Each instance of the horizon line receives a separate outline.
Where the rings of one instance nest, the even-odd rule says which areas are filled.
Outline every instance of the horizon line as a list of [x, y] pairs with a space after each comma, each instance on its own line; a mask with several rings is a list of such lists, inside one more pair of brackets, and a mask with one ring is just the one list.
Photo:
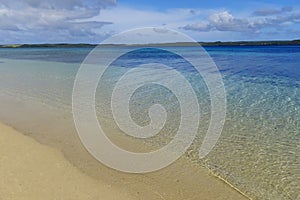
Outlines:
[[[134, 44], [134, 43], [130, 44], [122, 43], [114, 44], [110, 44], [84, 43], [69, 43], [62, 42], [58, 43], [25, 43], [5, 44], [0, 44], [0, 48], [10, 48], [8, 47], [14, 48], [30, 46], [43, 46], [47, 47], [47, 45], [50, 46], [54, 46], [56, 45], [61, 46], [65, 45], [74, 46], [95, 46], [99, 45], [108, 46], [125, 46], [144, 45], [162, 45], [166, 44], [171, 45], [182, 44], [180, 45], [187, 44], [192, 44], [195, 42], [173, 42], [157, 43], [153, 43], [137, 44], [139, 43]], [[246, 44], [252, 45], [250, 44], [255, 45], [255, 44], [260, 45], [270, 45], [275, 44], [273, 45], [279, 44], [277, 45], [284, 44], [295, 44], [300, 45], [300, 39], [293, 39], [291, 40], [250, 40], [230, 41], [215, 41], [211, 42], [197, 41], [198, 44], [203, 45], [248, 45]]]

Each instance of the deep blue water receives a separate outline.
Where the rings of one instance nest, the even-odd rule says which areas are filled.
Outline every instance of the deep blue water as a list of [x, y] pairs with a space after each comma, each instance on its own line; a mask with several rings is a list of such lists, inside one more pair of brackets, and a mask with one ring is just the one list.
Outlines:
[[[203, 47], [206, 50], [216, 63], [220, 71], [226, 73], [238, 73], [242, 75], [255, 76], [282, 76], [292, 78], [296, 80], [300, 80], [300, 46], [228, 46], [224, 47]], [[19, 48], [17, 49], [0, 49], [0, 58], [37, 60], [72, 63], [81, 63], [92, 49], [90, 48]], [[127, 57], [132, 60], [136, 57], [140, 59], [157, 59], [158, 56], [162, 58], [162, 55], [158, 55], [154, 52], [147, 55], [142, 53]], [[169, 55], [164, 54], [163, 56], [171, 60], [173, 55], [169, 54]], [[193, 52], [193, 47], [189, 47], [190, 51]]]

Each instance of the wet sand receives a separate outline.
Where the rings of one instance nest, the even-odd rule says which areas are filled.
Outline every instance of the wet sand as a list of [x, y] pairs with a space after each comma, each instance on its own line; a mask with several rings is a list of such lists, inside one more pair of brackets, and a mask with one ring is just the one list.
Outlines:
[[[127, 196], [131, 199], [145, 199], [149, 200], [164, 199], [180, 200], [185, 199], [220, 199], [242, 200], [247, 198], [236, 190], [221, 180], [213, 176], [206, 168], [196, 167], [190, 164], [185, 158], [181, 158], [177, 161], [168, 167], [156, 172], [145, 174], [128, 174], [119, 172], [106, 167], [93, 158], [85, 149], [78, 138], [74, 126], [71, 113], [61, 112], [57, 110], [52, 110], [46, 105], [5, 96], [7, 97], [1, 97], [0, 105], [6, 105], [1, 108], [0, 117], [0, 121], [6, 123], [32, 138], [25, 137], [17, 134], [12, 129], [5, 127], [17, 135], [18, 144], [25, 149], [21, 152], [28, 156], [34, 156], [24, 160], [32, 164], [25, 169], [22, 169], [23, 163], [13, 155], [21, 150], [13, 149], [16, 145], [12, 137], [12, 142], [7, 142], [9, 139], [1, 140], [6, 146], [1, 144], [1, 157], [9, 159], [15, 173], [10, 173], [8, 166], [1, 165], [0, 173], [6, 175], [1, 177], [2, 184], [0, 188], [0, 197], [6, 198], [1, 194], [12, 194], [19, 192], [21, 186], [16, 183], [7, 184], [6, 180], [16, 180], [22, 177], [27, 177], [27, 180], [23, 180], [24, 187], [28, 189], [27, 195], [41, 195], [42, 190], [35, 189], [39, 187], [49, 189], [52, 185], [57, 187], [58, 191], [49, 193], [49, 199], [53, 199], [51, 195], [58, 195], [57, 199], [67, 199], [69, 193], [75, 189], [71, 187], [77, 185], [75, 194], [82, 195], [74, 198], [77, 199], [87, 199], [90, 197], [85, 195], [93, 195], [91, 199], [118, 199], [120, 194], [124, 200]], [[45, 173], [43, 178], [46, 182], [40, 183], [34, 181], [39, 178], [34, 176], [30, 170], [33, 166], [41, 172], [45, 170], [49, 173], [53, 173], [58, 177], [69, 183], [69, 188], [63, 189], [65, 184], [57, 183], [58, 179], [51, 178], [47, 179]], [[59, 168], [59, 165], [49, 171], [43, 163], [36, 162], [37, 158], [47, 158], [60, 160], [65, 167]], [[123, 138], [117, 137], [115, 142], [121, 146], [132, 146], [139, 148], [133, 141]], [[117, 191], [115, 196], [109, 196], [110, 191]], [[43, 151], [35, 150], [33, 145], [43, 149]], [[26, 147], [34, 153], [32, 154], [26, 153]], [[11, 152], [7, 154], [5, 149], [11, 149]], [[28, 187], [31, 183], [36, 187]], [[104, 193], [108, 196], [98, 196]], [[6, 190], [1, 189], [5, 185]], [[49, 164], [54, 161], [49, 160]], [[81, 185], [83, 189], [78, 189]], [[20, 156], [21, 159], [26, 157]], [[68, 173], [64, 176], [64, 172]], [[36, 141], [32, 140], [33, 137]]]

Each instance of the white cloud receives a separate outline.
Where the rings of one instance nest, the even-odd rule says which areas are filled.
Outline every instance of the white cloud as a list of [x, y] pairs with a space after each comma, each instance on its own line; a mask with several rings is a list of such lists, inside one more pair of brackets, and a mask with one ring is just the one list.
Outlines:
[[97, 21], [109, 21], [113, 24], [103, 27], [103, 29], [110, 33], [116, 33], [133, 28], [155, 26], [163, 26], [184, 32], [197, 40], [236, 40], [248, 38], [256, 39], [263, 34], [270, 31], [277, 32], [286, 30], [287, 26], [298, 23], [299, 18], [297, 12], [290, 7], [284, 7], [280, 9], [280, 15], [270, 16], [253, 16], [252, 13], [239, 13], [239, 17], [226, 10], [212, 10], [190, 9], [174, 9], [163, 11], [141, 10], [125, 7], [119, 7], [117, 6], [110, 9], [102, 10], [99, 16], [92, 18]]
[[271, 8], [258, 10], [253, 12], [253, 15], [256, 16], [267, 16], [280, 14], [288, 12], [291, 12], [293, 9], [293, 7], [287, 6], [285, 7], [280, 8], [282, 9]]
[[84, 22], [77, 22], [84, 19], [88, 19], [98, 14], [101, 8], [103, 8], [108, 5], [112, 5], [115, 1], [111, 0], [91, 0], [87, 1], [81, 0], [54, 0], [50, 1], [34, 0], [22, 0], [18, 1], [2, 0], [0, 3], [0, 32], [1, 36], [0, 43], [24, 43], [65, 42], [95, 42], [101, 40], [101, 36], [97, 30], [110, 22], [94, 21], [88, 20]]
[[37, 8], [42, 9], [48, 9], [57, 10], [61, 9], [68, 10], [76, 10], [84, 8], [89, 9], [97, 9], [105, 7], [107, 5], [116, 4], [116, 0], [53, 0], [49, 1], [41, 0], [20, 0], [16, 1], [8, 0], [1, 0], [1, 4], [5, 7], [12, 9], [21, 9], [25, 7]]
[[226, 33], [222, 34], [218, 33], [214, 33], [206, 34], [208, 33], [190, 32], [186, 31], [179, 28], [189, 23], [195, 23], [206, 16], [213, 12], [212, 10], [190, 9], [171, 9], [164, 11], [147, 10], [143, 10], [120, 6], [116, 6], [109, 9], [101, 10], [100, 14], [92, 18], [92, 20], [99, 21], [103, 21], [112, 22], [112, 24], [103, 27], [101, 30], [112, 34], [121, 32], [130, 29], [145, 27], [165, 27], [180, 31], [186, 33], [191, 37], [195, 39], [204, 41], [211, 40], [211, 38], [230, 39], [232, 36]]
[[237, 18], [235, 17], [227, 11], [221, 11], [210, 15], [205, 21], [197, 22], [199, 23], [190, 24], [183, 26], [182, 29], [196, 31], [200, 31], [200, 32], [204, 31], [208, 32], [209, 31], [222, 31], [243, 32], [255, 32], [256, 30], [256, 22], [251, 22], [246, 19]]
[[[254, 16], [245, 18], [241, 18], [233, 16], [230, 12], [226, 11], [219, 11], [214, 13], [210, 15], [205, 19], [201, 21], [194, 23], [189, 23], [181, 27], [181, 29], [186, 30], [200, 32], [213, 32], [211, 31], [227, 32], [240, 33], [248, 35], [259, 34], [263, 34], [267, 28], [269, 33], [271, 31], [268, 29], [273, 29], [273, 31], [278, 33], [285, 30], [293, 25], [300, 23], [300, 13], [295, 12], [291, 12], [292, 8], [285, 7], [280, 10], [277, 10], [280, 15], [271, 16], [272, 17], [266, 16], [268, 17], [262, 16]], [[267, 15], [267, 11], [263, 13]], [[270, 15], [271, 11], [268, 11], [269, 15]]]
[[185, 25], [184, 27], [181, 27], [182, 29], [189, 30], [197, 31], [202, 32], [207, 32], [212, 30], [212, 28], [211, 24], [210, 24], [206, 22], [199, 22], [197, 23]]
[[233, 17], [228, 11], [226, 11], [222, 12], [216, 13], [210, 16], [209, 15], [209, 20], [212, 27], [214, 27], [219, 31], [243, 31], [248, 25], [248, 21], [246, 20], [241, 19]]
[[262, 9], [257, 11], [246, 13], [235, 13], [225, 10], [183, 9], [173, 9], [161, 11], [153, 10], [144, 10], [127, 7], [117, 6], [115, 0], [54, 0], [50, 1], [36, 0], [21, 0], [17, 1], [7, 0], [0, 0], [0, 43], [55, 43], [59, 42], [76, 43], [84, 42], [87, 43], [96, 43], [112, 34], [130, 29], [144, 27], [165, 27], [181, 31], [189, 35], [197, 40], [205, 41], [218, 40], [237, 40], [252, 37], [256, 39], [262, 34], [273, 32], [283, 32], [287, 30], [294, 33], [300, 23], [300, 12], [291, 7], [285, 7], [274, 9]]

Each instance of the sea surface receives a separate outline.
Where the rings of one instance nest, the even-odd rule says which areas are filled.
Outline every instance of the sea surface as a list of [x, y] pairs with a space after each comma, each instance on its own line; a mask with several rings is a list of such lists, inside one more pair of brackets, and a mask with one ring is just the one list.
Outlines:
[[[96, 100], [96, 105], [99, 122], [114, 129], [118, 129], [111, 113], [110, 104], [111, 91], [122, 75], [129, 70], [142, 64], [153, 63], [164, 63], [179, 71], [191, 84], [197, 96], [201, 112], [201, 117], [198, 135], [184, 156], [194, 165], [205, 166], [215, 175], [226, 181], [246, 195], [254, 199], [295, 200], [300, 198], [300, 46], [235, 46], [233, 47], [204, 47], [218, 67], [223, 79], [227, 100], [226, 120], [222, 134], [215, 148], [203, 159], [199, 159], [198, 152], [207, 130], [211, 114], [209, 92], [203, 79], [192, 66], [181, 57], [170, 52], [174, 50], [196, 56], [198, 49], [194, 47], [164, 47], [167, 51], [152, 47], [130, 52], [113, 62], [104, 75], [102, 82], [97, 89]], [[0, 94], [20, 99], [24, 98], [43, 103], [49, 107], [71, 113], [72, 90], [75, 77], [80, 65], [92, 49], [88, 48], [18, 48], [14, 49], [0, 49]], [[135, 92], [130, 103], [130, 110], [132, 119], [141, 126], [149, 124], [148, 108], [153, 104], [160, 104], [167, 110], [168, 116], [164, 127], [158, 135], [143, 141], [155, 148], [162, 147], [172, 140], [180, 122], [180, 104], [170, 90], [156, 85], [147, 85]], [[108, 48], [104, 51], [119, 51], [115, 48]], [[143, 75], [145, 79], [154, 74]]]

